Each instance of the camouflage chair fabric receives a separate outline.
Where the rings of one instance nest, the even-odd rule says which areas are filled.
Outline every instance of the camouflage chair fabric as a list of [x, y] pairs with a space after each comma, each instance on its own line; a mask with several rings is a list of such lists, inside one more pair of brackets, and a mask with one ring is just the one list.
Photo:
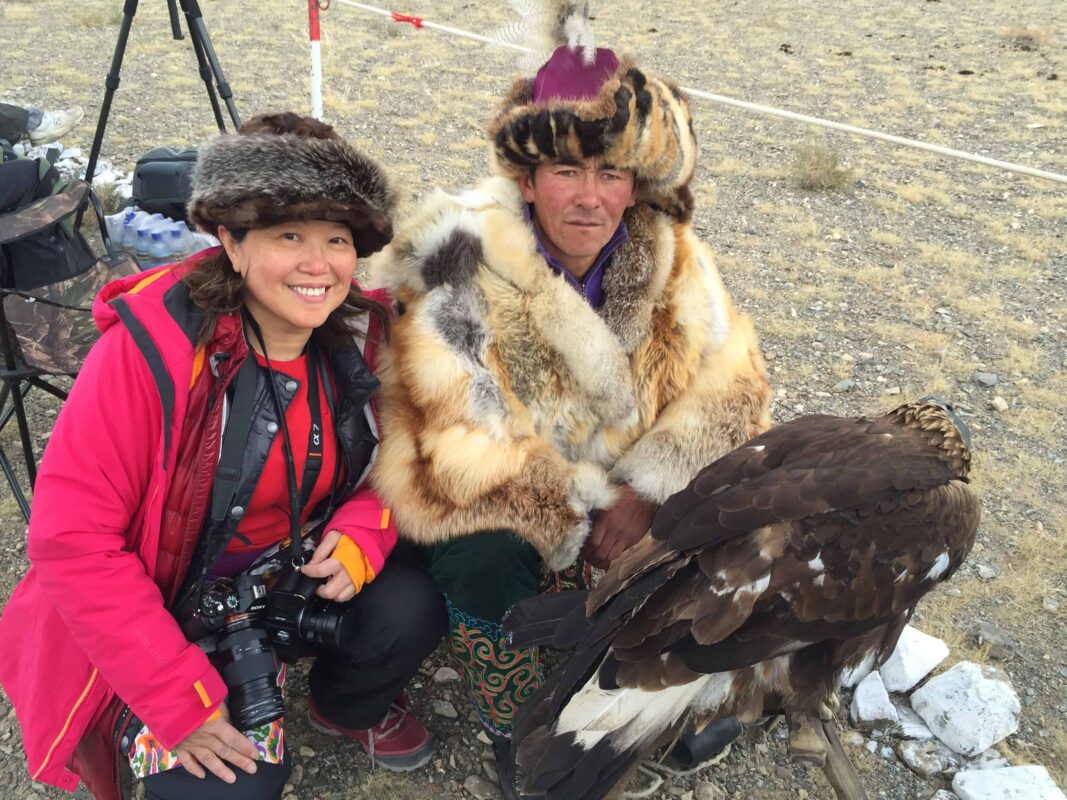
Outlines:
[[[139, 271], [136, 263], [122, 253], [109, 252], [82, 269], [82, 256], [75, 253], [67, 269], [69, 274], [75, 270], [81, 270], [72, 277], [42, 285], [36, 279], [26, 286], [24, 281], [16, 280], [16, 288], [0, 288], [3, 299], [3, 309], [10, 332], [14, 334], [15, 355], [28, 367], [46, 374], [75, 375], [98, 334], [91, 313], [91, 305], [96, 294], [109, 280]], [[101, 213], [90, 187], [82, 181], [73, 181], [60, 191], [0, 217], [0, 244], [8, 245], [22, 241], [54, 226], [63, 226], [66, 237], [73, 239], [73, 216], [92, 201], [99, 218]]]

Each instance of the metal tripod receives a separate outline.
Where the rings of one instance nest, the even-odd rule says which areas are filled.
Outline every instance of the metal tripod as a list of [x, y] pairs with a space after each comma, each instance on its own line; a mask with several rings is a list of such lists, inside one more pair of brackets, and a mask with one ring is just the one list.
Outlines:
[[[218, 97], [222, 97], [235, 131], [240, 127], [241, 121], [234, 103], [231, 90], [210, 40], [202, 15], [198, 0], [167, 0], [173, 38], [178, 41], [184, 38], [178, 14], [178, 3], [184, 15], [199, 67], [199, 73], [204, 82], [218, 128], [223, 134], [226, 130]], [[110, 68], [105, 84], [106, 90], [86, 171], [86, 182], [92, 183], [108, 120], [114, 95], [120, 83], [120, 72], [132, 23], [140, 0], [125, 0], [121, 25]]]

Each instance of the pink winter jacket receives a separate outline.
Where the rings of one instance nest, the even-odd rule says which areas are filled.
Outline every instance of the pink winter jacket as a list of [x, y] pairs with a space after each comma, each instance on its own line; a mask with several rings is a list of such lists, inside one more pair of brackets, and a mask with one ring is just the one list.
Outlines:
[[[80, 775], [99, 797], [117, 796], [100, 788], [114, 769], [114, 746], [105, 741], [87, 748], [82, 740], [91, 727], [101, 728], [104, 708], [116, 709], [116, 695], [151, 729], [165, 747], [172, 748], [209, 717], [227, 693], [221, 677], [198, 647], [187, 642], [165, 605], [176, 591], [189, 564], [168, 554], [189, 552], [202, 523], [174, 510], [206, 506], [221, 423], [200, 425], [211, 435], [191, 443], [185, 429], [190, 398], [205, 396], [204, 386], [232, 374], [247, 353], [237, 316], [221, 319], [210, 343], [194, 350], [187, 308], [175, 303], [185, 289], [178, 279], [186, 265], [172, 265], [113, 282], [100, 291], [93, 311], [102, 336], [90, 353], [57, 420], [37, 481], [27, 549], [31, 566], [0, 616], [0, 682], [15, 708], [21, 727], [29, 769], [34, 779], [73, 791]], [[372, 489], [360, 487], [329, 524], [358, 543], [377, 574], [396, 541], [396, 531]], [[181, 488], [179, 454], [197, 453], [199, 449], [208, 455]], [[364, 355], [373, 370], [372, 345]], [[112, 763], [97, 764], [106, 754]], [[229, 358], [212, 358], [227, 350]]]

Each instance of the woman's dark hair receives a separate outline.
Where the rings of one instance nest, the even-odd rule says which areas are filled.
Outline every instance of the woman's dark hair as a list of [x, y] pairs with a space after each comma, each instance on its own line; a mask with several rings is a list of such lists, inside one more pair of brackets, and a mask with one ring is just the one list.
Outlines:
[[[238, 311], [244, 303], [244, 280], [235, 270], [224, 248], [217, 253], [198, 262], [183, 278], [189, 290], [192, 302], [206, 314], [198, 339], [198, 345], [204, 344], [213, 334], [218, 317]], [[353, 286], [344, 301], [313, 334], [317, 341], [328, 348], [341, 349], [354, 347], [353, 338], [356, 322], [363, 314], [370, 313], [379, 319], [384, 337], [389, 338], [391, 313], [389, 309], [364, 295]], [[281, 135], [286, 134], [307, 138], [328, 139], [340, 138], [331, 126], [313, 118], [300, 116], [291, 112], [256, 115], [241, 126], [239, 133], [244, 134], [264, 133]], [[235, 242], [241, 242], [248, 233], [248, 229], [227, 230]]]

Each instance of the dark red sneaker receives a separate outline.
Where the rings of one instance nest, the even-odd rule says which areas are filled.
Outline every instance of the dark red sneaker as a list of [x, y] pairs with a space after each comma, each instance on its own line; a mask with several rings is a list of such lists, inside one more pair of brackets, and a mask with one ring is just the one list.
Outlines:
[[429, 761], [433, 753], [433, 741], [427, 729], [411, 714], [410, 704], [405, 694], [401, 694], [378, 724], [368, 729], [350, 729], [332, 723], [323, 716], [309, 695], [308, 700], [308, 715], [310, 725], [317, 730], [332, 736], [344, 736], [357, 742], [370, 757], [373, 764], [392, 771], [405, 772], [417, 769]]

